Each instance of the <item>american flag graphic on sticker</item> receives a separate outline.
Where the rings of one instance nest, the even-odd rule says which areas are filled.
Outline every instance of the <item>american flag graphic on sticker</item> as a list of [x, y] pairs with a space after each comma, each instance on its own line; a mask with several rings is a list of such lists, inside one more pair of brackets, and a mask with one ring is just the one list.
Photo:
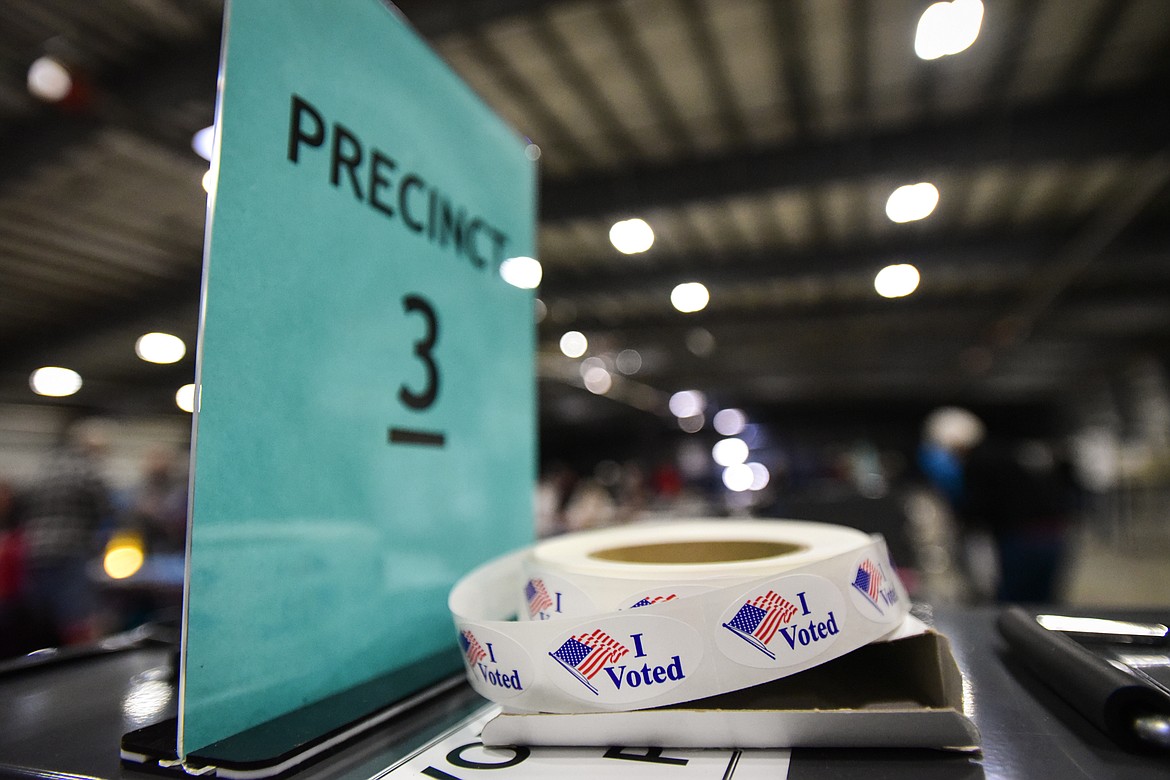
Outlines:
[[590, 681], [605, 666], [616, 662], [630, 652], [626, 647], [600, 629], [568, 639], [555, 651], [548, 654], [592, 692], [598, 696], [598, 690]]
[[858, 565], [852, 585], [872, 604], [882, 612], [878, 599], [882, 585], [885, 579], [881, 566], [866, 558]]
[[460, 632], [459, 640], [460, 646], [469, 663], [473, 666], [488, 655], [472, 633], [468, 630], [464, 630]]
[[674, 600], [677, 596], [677, 594], [671, 594], [665, 595], [645, 596], [629, 606], [630, 609], [638, 608], [666, 601]]
[[732, 619], [722, 626], [774, 660], [776, 655], [766, 646], [771, 642], [780, 626], [788, 624], [799, 609], [796, 606], [770, 589], [766, 594], [757, 597], [743, 604]]
[[542, 579], [530, 579], [525, 587], [525, 595], [528, 605], [529, 612], [531, 617], [535, 617], [540, 613], [549, 609], [553, 606], [553, 602]]

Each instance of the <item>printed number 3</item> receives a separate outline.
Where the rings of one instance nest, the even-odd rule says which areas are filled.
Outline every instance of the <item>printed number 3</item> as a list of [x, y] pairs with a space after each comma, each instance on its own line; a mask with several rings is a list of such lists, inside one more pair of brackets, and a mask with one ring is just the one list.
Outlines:
[[416, 410], [423, 410], [431, 406], [437, 398], [439, 387], [439, 370], [432, 353], [438, 339], [438, 320], [434, 309], [428, 301], [420, 296], [412, 294], [403, 297], [403, 306], [406, 313], [418, 312], [423, 316], [427, 324], [427, 329], [424, 337], [414, 343], [414, 355], [425, 365], [427, 373], [427, 382], [422, 392], [416, 393], [404, 384], [399, 388], [399, 399], [407, 406]]

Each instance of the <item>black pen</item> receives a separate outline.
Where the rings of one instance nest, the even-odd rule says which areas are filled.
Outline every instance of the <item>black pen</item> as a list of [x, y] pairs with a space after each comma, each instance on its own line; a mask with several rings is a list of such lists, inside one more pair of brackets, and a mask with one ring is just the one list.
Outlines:
[[1044, 628], [1034, 616], [1019, 607], [1009, 607], [999, 615], [998, 628], [1013, 650], [1033, 672], [1067, 702], [1120, 745], [1131, 749], [1170, 748], [1170, 696], [1108, 662], [1060, 632]]

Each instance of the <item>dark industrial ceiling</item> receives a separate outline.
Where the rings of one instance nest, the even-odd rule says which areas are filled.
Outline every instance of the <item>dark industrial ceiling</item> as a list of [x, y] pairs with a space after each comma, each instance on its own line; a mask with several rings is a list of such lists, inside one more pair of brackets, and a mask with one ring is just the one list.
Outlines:
[[[913, 51], [915, 26], [927, 3], [916, 0], [404, 0], [397, 5], [434, 48], [481, 96], [541, 150], [540, 259], [544, 268], [539, 368], [543, 419], [558, 423], [659, 411], [676, 389], [697, 388], [722, 404], [758, 409], [812, 403], [1068, 404], [1123, 375], [1135, 360], [1167, 365], [1170, 342], [1170, 18], [1162, 0], [988, 0], [979, 39], [962, 54], [924, 62]], [[0, 402], [69, 404], [121, 414], [174, 412], [173, 391], [193, 378], [205, 200], [200, 181], [207, 164], [190, 150], [191, 134], [212, 121], [222, 5], [215, 0], [2, 0], [0, 15]], [[626, 348], [642, 354], [641, 370], [617, 378], [606, 398], [585, 391], [575, 361], [559, 355], [558, 337], [571, 328], [587, 334], [591, 355], [607, 360]], [[45, 52], [71, 64], [85, 80], [62, 104], [41, 103], [25, 87], [29, 63]], [[896, 186], [930, 180], [942, 194], [933, 216], [897, 225], [884, 215], [885, 199]], [[27, 376], [42, 364], [74, 367], [86, 380], [77, 396], [52, 402], [31, 395]], [[134, 357], [133, 339], [156, 329], [179, 334], [193, 347], [179, 364], [157, 367]], [[624, 256], [607, 241], [610, 224], [635, 215], [651, 223], [657, 240], [645, 254]], [[923, 280], [912, 296], [887, 301], [874, 293], [874, 274], [890, 262], [915, 264]], [[674, 285], [702, 281], [712, 293], [707, 309], [684, 316], [669, 305]]]

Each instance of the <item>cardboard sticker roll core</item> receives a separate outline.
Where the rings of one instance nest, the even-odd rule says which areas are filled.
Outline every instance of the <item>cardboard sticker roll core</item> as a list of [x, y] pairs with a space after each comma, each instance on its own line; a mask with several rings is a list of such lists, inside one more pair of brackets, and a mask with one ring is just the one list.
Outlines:
[[456, 584], [449, 601], [470, 682], [479, 693], [519, 711], [572, 713], [639, 709], [695, 700], [760, 684], [816, 666], [896, 631], [910, 606], [882, 538], [837, 525], [796, 521], [695, 520], [663, 524], [633, 525], [559, 537], [487, 563]]
[[713, 540], [646, 544], [598, 550], [591, 553], [591, 557], [598, 560], [618, 562], [650, 564], [695, 564], [726, 563], [770, 558], [805, 550], [800, 545], [769, 541], [739, 541]]

